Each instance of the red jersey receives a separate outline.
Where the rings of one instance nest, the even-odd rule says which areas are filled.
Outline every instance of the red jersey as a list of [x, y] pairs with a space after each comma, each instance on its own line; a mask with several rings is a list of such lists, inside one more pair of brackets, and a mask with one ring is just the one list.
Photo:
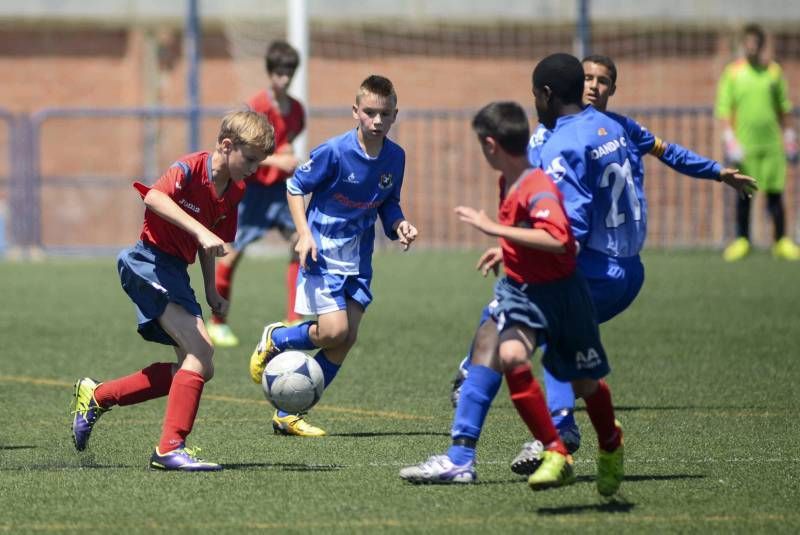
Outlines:
[[[271, 99], [266, 89], [258, 93], [248, 101], [248, 106], [251, 110], [265, 115], [274, 129], [274, 139], [275, 153], [280, 152], [283, 147], [291, 143], [303, 129], [305, 125], [304, 110], [300, 102], [289, 96], [290, 108], [287, 115], [282, 115], [279, 107]], [[248, 177], [247, 181], [255, 181], [268, 186], [286, 180], [290, 175], [276, 167], [268, 166], [260, 166], [253, 176]]]
[[551, 179], [541, 169], [530, 169], [525, 171], [504, 196], [506, 179], [502, 175], [499, 180], [500, 192], [500, 206], [498, 214], [499, 223], [508, 226], [542, 229], [565, 246], [567, 252], [559, 254], [535, 249], [500, 238], [506, 274], [512, 279], [521, 283], [540, 283], [562, 279], [572, 274], [576, 268], [576, 243], [563, 204], [563, 196]]
[[[187, 213], [227, 243], [234, 241], [237, 225], [237, 206], [244, 194], [245, 188], [244, 183], [231, 180], [222, 196], [218, 197], [212, 180], [211, 157], [208, 152], [199, 152], [183, 156], [164, 173], [152, 187], [136, 182], [134, 186], [143, 198], [151, 188], [166, 194]], [[140, 239], [155, 246], [162, 251], [179, 258], [190, 264], [194, 262], [199, 247], [196, 239], [187, 232], [162, 218], [150, 210], [146, 210]]]

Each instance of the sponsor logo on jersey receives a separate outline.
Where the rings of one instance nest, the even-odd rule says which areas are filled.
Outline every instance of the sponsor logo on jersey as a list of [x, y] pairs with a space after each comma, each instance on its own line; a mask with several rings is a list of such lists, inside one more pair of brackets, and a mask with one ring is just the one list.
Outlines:
[[543, 145], [545, 141], [545, 137], [549, 131], [541, 125], [540, 125], [529, 140], [530, 147], [534, 148]]
[[378, 185], [380, 189], [387, 189], [393, 186], [393, 178], [391, 173], [381, 174]]
[[355, 172], [351, 172], [343, 181], [347, 183], [352, 183], [357, 185], [358, 181], [354, 173]]
[[626, 139], [625, 136], [606, 142], [594, 149], [592, 149], [590, 154], [592, 160], [597, 160], [620, 149], [626, 147]]
[[313, 161], [313, 159], [310, 159], [298, 167], [298, 170], [304, 172], [310, 172], [312, 167]]
[[197, 214], [200, 213], [200, 207], [188, 201], [184, 198], [181, 198], [178, 202], [178, 204], [193, 212]]

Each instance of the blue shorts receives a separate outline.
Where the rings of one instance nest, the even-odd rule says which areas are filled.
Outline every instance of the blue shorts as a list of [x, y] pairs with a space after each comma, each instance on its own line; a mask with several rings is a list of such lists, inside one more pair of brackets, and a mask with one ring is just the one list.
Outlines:
[[543, 339], [536, 341], [540, 345], [546, 342], [546, 347], [542, 360], [544, 366], [558, 381], [568, 381], [587, 378], [600, 379], [610, 372], [606, 354], [601, 342], [593, 305], [586, 283], [582, 275], [576, 271], [571, 277], [562, 280], [539, 284], [521, 284], [506, 277], [500, 279], [495, 286], [495, 298], [498, 304], [491, 312], [500, 333], [516, 325], [523, 325], [535, 330]]
[[286, 185], [283, 181], [274, 185], [268, 186], [255, 182], [248, 183], [242, 200], [239, 205], [237, 231], [234, 243], [235, 250], [240, 251], [253, 242], [261, 238], [268, 230], [275, 228], [291, 234], [296, 230], [288, 206], [286, 194]]
[[202, 317], [201, 308], [190, 285], [186, 262], [178, 258], [163, 252], [153, 246], [139, 241], [135, 246], [121, 251], [117, 258], [117, 264], [122, 286], [135, 305], [138, 323], [138, 332], [146, 340], [173, 346], [178, 345], [161, 327], [158, 320], [164, 312], [168, 303], [173, 302], [182, 306], [191, 314], [197, 317]]
[[596, 310], [598, 323], [604, 323], [627, 309], [635, 299], [644, 284], [644, 267], [639, 256], [624, 258], [615, 258], [586, 249], [578, 257], [578, 268], [585, 278]]
[[294, 311], [303, 315], [319, 315], [340, 310], [347, 310], [347, 299], [351, 299], [357, 302], [365, 311], [373, 299], [370, 289], [371, 278], [354, 275], [343, 275], [326, 273], [322, 274], [310, 274], [302, 270], [298, 273], [297, 284], [297, 293]]

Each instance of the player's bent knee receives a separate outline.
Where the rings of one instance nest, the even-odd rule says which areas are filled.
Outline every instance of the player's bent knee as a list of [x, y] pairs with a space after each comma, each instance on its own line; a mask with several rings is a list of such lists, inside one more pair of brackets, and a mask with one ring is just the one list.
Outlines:
[[347, 343], [349, 335], [347, 329], [328, 329], [326, 330], [320, 329], [319, 332], [320, 343], [323, 348], [332, 347], [336, 347], [344, 345]]
[[505, 371], [511, 370], [517, 367], [525, 364], [529, 362], [527, 353], [518, 351], [512, 349], [502, 350], [499, 351], [499, 357], [501, 369]]

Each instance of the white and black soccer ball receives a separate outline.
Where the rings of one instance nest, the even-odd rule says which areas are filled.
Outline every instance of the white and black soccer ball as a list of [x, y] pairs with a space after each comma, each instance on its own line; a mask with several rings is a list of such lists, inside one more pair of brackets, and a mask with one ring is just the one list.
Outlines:
[[288, 350], [277, 355], [268, 362], [262, 377], [262, 385], [266, 399], [278, 409], [293, 414], [306, 412], [318, 402], [324, 390], [324, 376], [321, 368], [315, 360], [303, 352], [295, 350]]

